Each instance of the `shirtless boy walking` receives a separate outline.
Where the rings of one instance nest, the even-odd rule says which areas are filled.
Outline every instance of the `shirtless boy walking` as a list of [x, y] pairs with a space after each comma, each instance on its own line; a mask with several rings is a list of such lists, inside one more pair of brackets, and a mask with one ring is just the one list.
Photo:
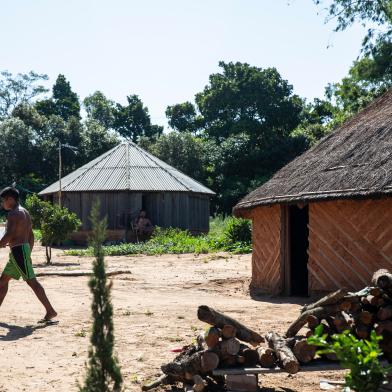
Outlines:
[[10, 249], [9, 261], [6, 265], [0, 278], [0, 307], [8, 291], [8, 284], [11, 279], [17, 280], [21, 277], [32, 289], [37, 297], [46, 309], [46, 314], [42, 322], [50, 321], [58, 315], [50, 303], [43, 288], [36, 278], [32, 267], [31, 254], [34, 244], [34, 238], [30, 216], [27, 210], [22, 207], [19, 203], [19, 193], [17, 189], [11, 187], [7, 187], [0, 192], [1, 201], [4, 209], [8, 211], [6, 231], [0, 242], [0, 248], [9, 245]]

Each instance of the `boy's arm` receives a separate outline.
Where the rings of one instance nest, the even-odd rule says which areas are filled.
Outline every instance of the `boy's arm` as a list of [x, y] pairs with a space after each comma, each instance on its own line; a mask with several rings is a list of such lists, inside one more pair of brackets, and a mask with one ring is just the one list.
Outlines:
[[1, 238], [0, 243], [0, 248], [5, 247], [7, 247], [6, 246], [12, 238], [15, 226], [16, 226], [16, 216], [11, 213], [10, 213], [7, 218], [7, 222], [6, 229], [4, 236]]

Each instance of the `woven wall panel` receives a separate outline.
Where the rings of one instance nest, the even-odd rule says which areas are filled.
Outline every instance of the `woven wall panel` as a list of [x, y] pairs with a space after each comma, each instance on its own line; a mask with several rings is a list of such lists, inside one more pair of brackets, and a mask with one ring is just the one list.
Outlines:
[[253, 232], [252, 276], [251, 287], [270, 293], [278, 293], [281, 289], [280, 262], [280, 206], [276, 205], [271, 207], [259, 207], [252, 210]]
[[375, 200], [362, 200], [354, 201], [348, 200], [334, 201], [310, 204], [309, 213], [309, 261], [308, 265], [310, 292], [328, 291], [343, 287], [354, 290], [359, 289], [370, 283], [370, 278], [374, 271], [380, 268], [392, 269], [392, 198]]

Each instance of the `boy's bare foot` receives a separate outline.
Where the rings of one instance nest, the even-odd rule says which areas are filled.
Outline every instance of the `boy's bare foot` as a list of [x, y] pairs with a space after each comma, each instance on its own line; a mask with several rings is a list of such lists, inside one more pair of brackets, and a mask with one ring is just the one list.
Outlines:
[[53, 310], [54, 311], [48, 312], [47, 312], [44, 318], [45, 321], [49, 321], [56, 317], [57, 316], [57, 312]]

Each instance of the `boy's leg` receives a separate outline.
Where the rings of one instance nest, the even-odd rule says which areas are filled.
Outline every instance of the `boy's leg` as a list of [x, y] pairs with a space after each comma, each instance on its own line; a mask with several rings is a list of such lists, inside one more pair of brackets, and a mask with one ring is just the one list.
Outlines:
[[49, 301], [47, 297], [44, 289], [40, 283], [38, 282], [36, 278], [34, 278], [26, 280], [26, 282], [32, 289], [38, 298], [45, 308], [46, 310], [46, 314], [44, 318], [44, 319], [48, 321], [56, 317], [57, 313], [52, 306]]
[[11, 277], [5, 274], [2, 274], [0, 278], [0, 307], [7, 293], [8, 289], [8, 284], [11, 279]]

